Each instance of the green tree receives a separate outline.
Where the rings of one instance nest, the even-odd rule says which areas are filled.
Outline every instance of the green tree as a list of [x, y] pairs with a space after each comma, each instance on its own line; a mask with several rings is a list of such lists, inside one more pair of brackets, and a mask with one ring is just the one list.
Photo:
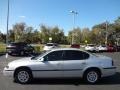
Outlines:
[[119, 44], [120, 46], [120, 17], [118, 17], [113, 24], [114, 26], [115, 32], [114, 30], [113, 36], [114, 40], [118, 46]]
[[118, 17], [113, 24], [114, 24], [115, 31], [116, 33], [120, 33], [120, 17]]
[[35, 43], [42, 43], [42, 38], [41, 33], [37, 30], [35, 30], [32, 35], [32, 42]]
[[24, 42], [30, 43], [34, 42], [32, 41], [33, 39], [33, 27], [26, 27], [26, 28], [23, 33], [22, 40], [23, 38]]
[[0, 32], [0, 42], [1, 42], [5, 43], [6, 41], [6, 35]]
[[17, 23], [14, 25], [13, 26], [13, 30], [15, 34], [15, 42], [18, 41], [23, 41], [23, 37], [26, 25], [26, 24], [22, 22], [23, 23]]
[[8, 32], [8, 37], [9, 41], [8, 39], [9, 42], [14, 42], [15, 40], [15, 35], [14, 31], [10, 29]]
[[78, 28], [73, 29], [75, 30], [69, 31], [68, 36], [68, 42], [71, 44], [80, 44], [82, 41], [82, 37], [81, 30], [78, 26]]
[[[110, 28], [108, 23], [104, 22], [103, 23], [96, 25], [93, 26], [91, 33], [91, 37], [90, 37], [93, 43], [100, 44], [105, 44], [106, 39], [106, 35], [107, 33], [107, 38], [110, 34]], [[107, 23], [107, 28], [106, 26]]]
[[[91, 41], [90, 36], [90, 32], [89, 28], [83, 28], [81, 33], [82, 37], [82, 43], [92, 43], [89, 41]], [[88, 42], [86, 42], [86, 41], [87, 41]]]
[[72, 31], [69, 31], [68, 33], [67, 40], [69, 44], [72, 44]]
[[50, 29], [50, 35], [52, 38], [52, 42], [57, 43], [62, 43], [65, 38], [64, 39], [64, 34], [63, 30], [60, 30], [57, 26]]
[[40, 30], [42, 39], [42, 43], [48, 43], [49, 41], [50, 33], [50, 29], [45, 26], [46, 25], [41, 25]]

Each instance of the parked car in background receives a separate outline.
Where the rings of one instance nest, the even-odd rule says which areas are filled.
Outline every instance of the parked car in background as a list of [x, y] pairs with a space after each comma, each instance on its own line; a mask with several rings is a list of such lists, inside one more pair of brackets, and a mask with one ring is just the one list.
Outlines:
[[6, 76], [12, 76], [16, 82], [23, 84], [28, 83], [34, 78], [82, 78], [87, 82], [91, 84], [93, 84], [97, 82], [100, 78], [113, 75], [116, 73], [116, 68], [112, 59], [112, 58], [105, 56], [97, 55], [86, 52], [79, 49], [73, 48], [56, 48], [58, 49], [53, 49], [43, 53], [36, 57], [30, 58], [31, 57], [24, 58], [10, 62], [4, 69], [3, 74]]
[[82, 44], [80, 44], [80, 47], [85, 48], [86, 45]]
[[116, 46], [117, 50], [115, 51], [120, 52], [120, 46]]
[[116, 49], [114, 45], [108, 45], [107, 48], [108, 53], [109, 52], [113, 52], [117, 50]]
[[34, 47], [33, 47], [29, 44], [22, 42], [12, 42], [14, 43], [10, 43], [6, 48], [8, 54], [13, 55], [13, 54], [18, 55], [22, 55], [34, 53]]
[[98, 45], [100, 46], [96, 46], [96, 51], [101, 52], [107, 52], [107, 50], [108, 50], [106, 45]]
[[86, 52], [87, 51], [95, 52], [96, 50], [96, 46], [93, 44], [87, 44], [87, 46], [85, 48]]
[[80, 49], [80, 45], [78, 44], [73, 44], [72, 43], [71, 48], [76, 48]]
[[120, 46], [118, 45], [114, 45], [114, 51], [119, 52], [120, 50]]
[[59, 47], [57, 43], [48, 43], [44, 46], [43, 50], [46, 51], [50, 50], [54, 48], [58, 48]]

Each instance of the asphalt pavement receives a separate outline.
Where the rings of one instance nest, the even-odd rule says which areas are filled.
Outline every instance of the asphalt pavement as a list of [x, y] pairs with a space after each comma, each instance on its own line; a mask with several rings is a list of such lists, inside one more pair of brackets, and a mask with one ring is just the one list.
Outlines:
[[117, 74], [113, 76], [105, 78], [104, 78], [98, 83], [94, 85], [91, 85], [84, 83], [85, 82], [81, 79], [37, 79], [30, 83], [31, 84], [23, 85], [13, 82], [13, 79], [12, 78], [3, 76], [2, 72], [3, 68], [7, 65], [8, 62], [18, 59], [22, 58], [24, 57], [14, 56], [8, 56], [7, 60], [5, 57], [5, 55], [0, 55], [0, 90], [120, 90], [120, 52], [116, 52], [114, 53], [97, 53], [100, 54], [105, 55], [113, 58], [114, 61], [116, 66], [117, 66]]

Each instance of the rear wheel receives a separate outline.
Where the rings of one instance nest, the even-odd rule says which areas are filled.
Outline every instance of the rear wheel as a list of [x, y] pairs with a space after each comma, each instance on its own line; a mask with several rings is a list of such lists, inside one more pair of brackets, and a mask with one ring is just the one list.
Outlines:
[[31, 74], [30, 70], [26, 69], [20, 69], [16, 71], [14, 77], [15, 82], [17, 82], [23, 84], [29, 83], [32, 79], [32, 72]]
[[84, 77], [84, 78], [87, 83], [94, 84], [97, 82], [98, 82], [98, 81], [100, 78], [100, 72], [96, 70], [89, 70], [85, 72]]

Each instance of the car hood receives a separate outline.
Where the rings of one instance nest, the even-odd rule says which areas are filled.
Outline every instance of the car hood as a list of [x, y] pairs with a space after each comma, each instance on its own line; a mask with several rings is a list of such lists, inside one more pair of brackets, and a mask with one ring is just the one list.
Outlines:
[[13, 61], [8, 64], [10, 66], [18, 66], [25, 65], [29, 64], [32, 60], [31, 61], [31, 57], [26, 57], [28, 58], [23, 58], [16, 60]]

